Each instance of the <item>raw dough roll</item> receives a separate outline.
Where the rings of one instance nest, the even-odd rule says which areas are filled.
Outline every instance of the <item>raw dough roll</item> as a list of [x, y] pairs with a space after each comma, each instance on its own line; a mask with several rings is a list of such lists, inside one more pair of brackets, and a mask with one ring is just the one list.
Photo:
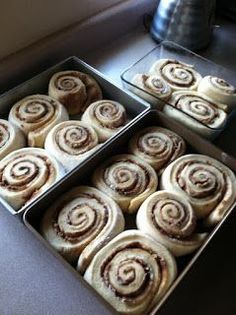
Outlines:
[[59, 161], [64, 167], [68, 171], [72, 170], [75, 167], [94, 152], [95, 152], [98, 147], [98, 138], [96, 133], [93, 128], [88, 126], [84, 123], [79, 121], [65, 121], [55, 126], [49, 133], [45, 141], [45, 149]]
[[157, 75], [141, 74], [136, 74], [132, 81], [132, 83], [139, 88], [131, 88], [133, 92], [141, 97], [151, 104], [163, 106], [166, 101], [170, 98], [172, 91], [170, 87], [166, 81], [161, 77]]
[[49, 95], [56, 99], [63, 104], [71, 115], [79, 114], [85, 110], [91, 103], [96, 101], [102, 99], [102, 92], [100, 87], [96, 81], [90, 75], [77, 71], [63, 71], [54, 74], [50, 80], [49, 85]]
[[130, 152], [145, 161], [149, 164], [159, 173], [161, 173], [167, 165], [177, 158], [185, 153], [186, 146], [184, 140], [179, 136], [175, 133], [167, 129], [161, 127], [157, 127], [153, 126], [144, 129], [135, 134], [131, 139], [129, 144], [129, 148]]
[[137, 210], [141, 203], [151, 194], [156, 191], [158, 182], [157, 176], [154, 169], [150, 165], [133, 155], [129, 154], [120, 154], [112, 157], [106, 161], [99, 167], [95, 171], [93, 175], [93, 182], [96, 187], [114, 199], [119, 205], [124, 212], [133, 213]]
[[193, 66], [176, 60], [168, 59], [160, 59], [153, 64], [149, 72], [153, 74], [161, 76], [170, 86], [174, 91], [181, 90], [185, 89], [196, 90], [202, 77], [194, 68]]
[[57, 124], [61, 122], [69, 119], [68, 114], [64, 106], [54, 99], [49, 96], [37, 94], [25, 97], [14, 105], [11, 109], [9, 116], [9, 121], [14, 125], [21, 129], [28, 139], [28, 145], [35, 147], [43, 147], [45, 139], [49, 131]]
[[82, 117], [82, 121], [93, 127], [97, 133], [99, 138], [99, 142], [104, 142], [118, 132], [127, 122], [126, 111], [123, 105], [117, 102], [109, 100], [102, 100], [91, 104], [84, 113]]
[[226, 166], [213, 158], [204, 155], [196, 154], [189, 154], [179, 158], [170, 164], [163, 173], [161, 179], [161, 185], [163, 189], [173, 191], [181, 195], [184, 199], [189, 201], [195, 211], [196, 215], [200, 218], [205, 218], [206, 225], [215, 225], [222, 219], [234, 202], [236, 197], [236, 181], [234, 173]]
[[[214, 100], [215, 102], [221, 106], [221, 109], [234, 109], [232, 108], [236, 106], [236, 88], [232, 85], [230, 84], [226, 81], [220, 78], [212, 76], [205, 76], [201, 81], [198, 88], [198, 91], [206, 95], [210, 98]], [[222, 108], [221, 104], [225, 104]], [[224, 106], [227, 105], [229, 106]]]
[[219, 108], [219, 106], [206, 96], [198, 92], [192, 91], [180, 91], [178, 92], [174, 92], [169, 102], [172, 106], [168, 105], [164, 105], [164, 112], [169, 116], [170, 116], [184, 124], [198, 133], [206, 137], [212, 137], [219, 129], [223, 128], [226, 122], [227, 116], [225, 112]]
[[61, 178], [64, 173], [63, 169], [54, 158], [49, 155], [44, 149], [34, 148], [24, 148], [15, 151], [6, 156], [5, 158], [0, 161], [0, 196], [8, 202], [15, 210], [19, 210], [23, 206], [31, 201], [50, 187], [54, 183]]
[[153, 306], [157, 304], [164, 295], [175, 279], [177, 272], [176, 263], [174, 258], [166, 248], [141, 231], [135, 230], [127, 230], [116, 237], [97, 253], [87, 270], [84, 277], [89, 284], [121, 314], [137, 315], [146, 314]]
[[123, 215], [118, 205], [110, 198], [101, 192], [94, 188], [86, 186], [78, 186], [61, 196], [58, 201], [53, 204], [45, 213], [41, 223], [41, 232], [45, 239], [60, 253], [69, 261], [75, 263], [79, 257], [78, 268], [83, 273], [95, 254], [100, 249], [110, 240], [124, 229], [124, 220]]
[[25, 146], [26, 143], [24, 135], [18, 128], [10, 123], [6, 120], [0, 119], [0, 160], [2, 159], [8, 154], [13, 151], [21, 148]]
[[176, 256], [180, 256], [188, 254], [199, 248], [207, 235], [206, 233], [196, 233], [196, 216], [189, 202], [180, 195], [166, 191], [158, 191], [147, 198], [138, 211], [136, 219], [137, 227], [144, 232], [148, 234], [166, 247]]

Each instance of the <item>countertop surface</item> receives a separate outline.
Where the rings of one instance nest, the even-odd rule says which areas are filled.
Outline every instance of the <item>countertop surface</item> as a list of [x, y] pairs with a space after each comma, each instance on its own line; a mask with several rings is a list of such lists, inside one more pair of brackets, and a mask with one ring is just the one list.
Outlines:
[[[117, 83], [121, 84], [120, 74], [127, 68], [142, 57], [157, 45], [157, 44], [151, 37], [142, 24], [137, 28], [116, 40], [101, 48], [81, 56], [87, 62], [108, 76]], [[200, 55], [236, 72], [236, 25], [235, 23], [223, 18], [218, 18], [214, 26], [211, 42], [207, 48], [197, 52]]]
[[[78, 280], [74, 273], [69, 270], [53, 255], [48, 251], [46, 247], [29, 232], [20, 220], [0, 207], [0, 229], [1, 233], [0, 252], [0, 279], [1, 283], [0, 292], [0, 315], [74, 315], [92, 314], [101, 315], [110, 314], [109, 309], [102, 304], [93, 303], [93, 296], [84, 282]], [[235, 238], [236, 216], [234, 212], [229, 218], [208, 246], [207, 250], [198, 260], [194, 266], [175, 291], [171, 295], [158, 314], [165, 315], [220, 315], [224, 314], [231, 315], [236, 315], [235, 291], [236, 275], [235, 269], [236, 263]], [[83, 59], [100, 70], [116, 83], [121, 84], [120, 77], [121, 72], [153, 48], [156, 44], [141, 26], [117, 40], [83, 57]], [[214, 28], [214, 35], [210, 46], [200, 53], [206, 57], [231, 69], [236, 72], [236, 25], [224, 19], [217, 22], [220, 26]], [[231, 124], [219, 139], [218, 144], [226, 151], [236, 156], [236, 148], [234, 141], [236, 123], [232, 120]]]
[[0, 246], [0, 314], [3, 315], [81, 315], [100, 314], [107, 315], [111, 314], [108, 309], [101, 303], [99, 304], [91, 303], [94, 297], [87, 285], [84, 281], [78, 281], [78, 279], [61, 261], [48, 251], [46, 247], [37, 239], [32, 234], [17, 217], [9, 213], [0, 206], [0, 233], [1, 237]]

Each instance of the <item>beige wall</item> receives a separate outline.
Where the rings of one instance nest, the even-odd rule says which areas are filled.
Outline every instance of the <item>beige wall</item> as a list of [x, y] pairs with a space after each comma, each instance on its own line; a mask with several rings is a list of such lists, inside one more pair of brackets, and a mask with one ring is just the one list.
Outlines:
[[0, 59], [54, 32], [97, 13], [117, 3], [125, 1], [119, 0], [0, 0], [0, 36], [1, 40], [0, 51]]

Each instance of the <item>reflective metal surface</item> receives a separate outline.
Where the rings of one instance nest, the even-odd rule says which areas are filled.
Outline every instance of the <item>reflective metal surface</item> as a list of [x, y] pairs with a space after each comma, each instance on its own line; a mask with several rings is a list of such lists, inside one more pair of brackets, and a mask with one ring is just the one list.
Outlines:
[[155, 40], [161, 41], [165, 39], [176, 42], [192, 50], [198, 50], [208, 45], [211, 37], [213, 20], [215, 8], [215, 0], [161, 0], [154, 16], [151, 28], [151, 33]]

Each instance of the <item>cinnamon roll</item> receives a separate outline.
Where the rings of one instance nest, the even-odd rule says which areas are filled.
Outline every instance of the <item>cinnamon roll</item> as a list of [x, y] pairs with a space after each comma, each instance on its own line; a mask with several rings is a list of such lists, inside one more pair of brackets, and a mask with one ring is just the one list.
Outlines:
[[171, 95], [172, 91], [170, 87], [166, 81], [161, 77], [157, 75], [141, 74], [136, 74], [133, 79], [132, 82], [137, 88], [132, 89], [133, 92], [151, 104], [156, 105], [164, 105], [164, 102], [168, 101]]
[[[232, 85], [223, 79], [217, 77], [211, 76], [205, 76], [200, 82], [198, 89], [198, 91], [206, 95], [213, 100], [219, 105], [221, 109], [226, 110], [232, 108], [232, 106], [235, 106], [236, 102], [236, 88]], [[222, 104], [226, 104], [224, 105], [222, 107]]]
[[99, 167], [95, 171], [93, 175], [93, 182], [96, 187], [114, 199], [119, 205], [124, 212], [131, 213], [135, 212], [143, 201], [156, 190], [158, 183], [158, 179], [154, 169], [144, 161], [133, 155], [129, 154], [120, 154], [112, 157], [106, 161]]
[[127, 230], [118, 235], [96, 254], [84, 276], [85, 280], [109, 303], [121, 314], [140, 315], [150, 311], [153, 306], [156, 305], [165, 294], [175, 279], [177, 274], [176, 262], [174, 258], [166, 248], [141, 231], [135, 230]]
[[77, 71], [73, 71], [72, 70], [59, 72], [54, 74], [50, 80], [49, 84], [49, 88], [48, 92], [50, 96], [56, 99], [63, 104], [71, 115], [79, 114], [85, 110], [91, 103], [102, 99], [102, 92], [100, 87], [94, 78], [87, 74]]
[[41, 232], [44, 238], [61, 254], [70, 262], [76, 263], [79, 257], [78, 266], [81, 273], [83, 273], [93, 257], [104, 245], [124, 229], [124, 220], [123, 215], [118, 205], [110, 198], [103, 193], [94, 188], [86, 186], [78, 186], [66, 193], [57, 200], [45, 213], [41, 223]]
[[123, 105], [117, 102], [109, 100], [101, 100], [91, 104], [84, 113], [82, 117], [82, 121], [90, 125], [94, 128], [98, 135], [100, 142], [104, 142], [118, 132], [127, 122], [126, 111]]
[[161, 127], [157, 127], [153, 126], [144, 129], [135, 134], [131, 139], [129, 143], [129, 148], [130, 152], [145, 161], [149, 164], [160, 174], [166, 166], [174, 160], [180, 156], [184, 154], [186, 147], [184, 140], [179, 136], [175, 133], [167, 129]]
[[148, 234], [166, 247], [176, 256], [180, 256], [188, 254], [199, 248], [207, 235], [206, 233], [196, 233], [196, 222], [197, 222], [195, 213], [189, 202], [176, 193], [165, 191], [158, 191], [147, 198], [141, 206], [138, 211], [136, 219], [137, 227], [144, 232]]
[[148, 73], [161, 76], [170, 86], [174, 91], [181, 90], [185, 89], [196, 90], [202, 77], [194, 68], [193, 66], [176, 60], [170, 59], [160, 59], [153, 64]]
[[51, 129], [53, 127], [60, 122], [64, 121], [69, 119], [68, 114], [66, 110], [63, 105], [56, 100], [48, 96], [38, 94], [25, 97], [14, 105], [11, 109], [9, 116], [9, 121], [14, 125], [23, 131], [23, 132], [27, 137], [29, 146], [38, 147], [43, 147], [46, 136]]
[[21, 148], [24, 147], [26, 142], [23, 133], [15, 126], [10, 123], [6, 120], [0, 119], [0, 160], [2, 159], [8, 154], [13, 151]]
[[230, 208], [236, 199], [236, 181], [234, 173], [226, 166], [220, 162], [208, 156], [197, 154], [189, 154], [179, 158], [170, 164], [163, 173], [161, 179], [161, 185], [163, 189], [173, 191], [181, 195], [184, 200], [188, 200], [192, 206], [198, 218], [205, 218], [205, 223], [208, 225], [215, 225], [221, 220]]
[[98, 138], [96, 133], [93, 128], [88, 126], [84, 123], [79, 121], [65, 121], [55, 126], [49, 133], [45, 141], [45, 149], [59, 161], [64, 167], [68, 171], [72, 170], [75, 167], [81, 162], [95, 152], [98, 147]]
[[174, 92], [168, 103], [172, 105], [165, 105], [163, 111], [169, 116], [170, 116], [184, 124], [198, 133], [206, 137], [212, 137], [216, 131], [224, 127], [226, 122], [227, 116], [225, 112], [219, 108], [219, 106], [206, 96], [198, 92], [192, 91], [183, 91], [179, 92]]
[[49, 156], [45, 150], [37, 148], [22, 148], [11, 153], [0, 161], [0, 196], [8, 202], [16, 211], [26, 204], [27, 204], [42, 193], [58, 180], [59, 180], [64, 173], [63, 169], [53, 157]]

